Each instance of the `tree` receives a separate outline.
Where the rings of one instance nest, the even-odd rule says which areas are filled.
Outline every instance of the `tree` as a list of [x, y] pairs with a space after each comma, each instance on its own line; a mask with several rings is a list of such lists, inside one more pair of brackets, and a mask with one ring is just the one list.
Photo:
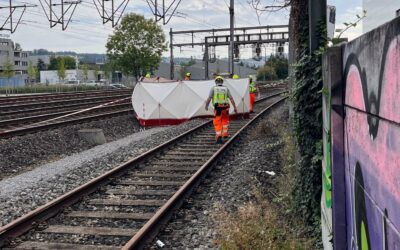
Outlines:
[[3, 70], [1, 75], [4, 77], [8, 78], [9, 79], [15, 75], [14, 66], [11, 61], [9, 57], [7, 57], [7, 58], [3, 65]]
[[68, 69], [76, 69], [76, 62], [75, 58], [69, 56], [65, 56], [63, 57], [57, 57], [59, 58], [58, 60], [64, 59], [62, 60], [64, 60], [65, 68]]
[[29, 82], [31, 83], [32, 81], [36, 81], [37, 73], [37, 68], [33, 66], [32, 62], [30, 59], [28, 62], [28, 70]]
[[37, 67], [38, 71], [46, 70], [47, 67], [43, 60], [39, 58], [37, 62]]
[[3, 64], [3, 71], [1, 72], [1, 76], [6, 77], [8, 81], [9, 83], [11, 78], [15, 75], [14, 66], [8, 56], [6, 60]]
[[132, 13], [124, 16], [120, 24], [116, 28], [113, 35], [109, 37], [106, 45], [108, 58], [117, 68], [127, 75], [133, 75], [137, 79], [146, 72], [158, 67], [161, 60], [161, 55], [167, 49], [164, 32], [160, 26], [156, 24], [154, 20], [146, 19], [141, 15]]
[[109, 79], [107, 80], [112, 80], [112, 74], [114, 70], [114, 67], [111, 62], [109, 62], [109, 61], [105, 63], [103, 67], [104, 71], [105, 78]]
[[266, 61], [265, 65], [272, 67], [277, 77], [277, 79], [286, 79], [288, 76], [288, 67], [289, 67], [287, 59], [282, 57], [276, 56], [271, 55], [269, 59]]
[[57, 70], [57, 74], [60, 80], [61, 79], [63, 82], [66, 76], [66, 72], [65, 65], [63, 57], [59, 62]]
[[93, 69], [94, 71], [94, 75], [96, 82], [98, 80], [99, 70], [99, 69], [98, 65], [94, 65]]
[[183, 62], [179, 65], [181, 65], [181, 69], [180, 67], [179, 73], [181, 77], [181, 79], [184, 79], [186, 74], [187, 72], [188, 74], [188, 69], [189, 67], [195, 65], [196, 63], [196, 61], [192, 56], [188, 62]]
[[84, 81], [87, 81], [88, 79], [88, 66], [87, 64], [83, 64], [81, 67], [83, 75]]
[[62, 59], [65, 69], [76, 69], [76, 63], [75, 58], [68, 56], [61, 56], [57, 57], [54, 56], [50, 57], [50, 63], [48, 69], [51, 70], [57, 70]]
[[263, 81], [274, 80], [278, 79], [277, 75], [274, 68], [268, 65], [266, 65], [258, 69], [257, 74], [257, 81]]
[[49, 67], [48, 65], [48, 70], [57, 70], [58, 66], [58, 62], [56, 57], [55, 56], [51, 56], [50, 58]]

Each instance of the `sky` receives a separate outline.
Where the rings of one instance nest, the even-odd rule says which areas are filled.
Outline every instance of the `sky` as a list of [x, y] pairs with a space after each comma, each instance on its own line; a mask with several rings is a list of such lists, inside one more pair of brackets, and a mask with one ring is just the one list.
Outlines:
[[[105, 53], [105, 46], [108, 36], [114, 31], [110, 24], [102, 24], [99, 14], [96, 10], [92, 0], [83, 0], [78, 6], [66, 31], [61, 31], [60, 25], [49, 29], [49, 23], [41, 6], [39, 0], [12, 0], [14, 4], [20, 4], [29, 3], [39, 5], [34, 8], [28, 8], [22, 19], [21, 23], [16, 32], [10, 36], [16, 42], [20, 43], [24, 50], [30, 50], [42, 48], [52, 51], [74, 51], [82, 53]], [[228, 6], [229, 0], [182, 0], [177, 10], [177, 15], [173, 17], [168, 25], [163, 26], [168, 41], [168, 33], [171, 27], [175, 30], [206, 29], [229, 27], [229, 13]], [[337, 28], [341, 28], [342, 23], [354, 20], [356, 15], [362, 12], [362, 0], [328, 0], [328, 4], [337, 6]], [[235, 26], [255, 26], [259, 25], [255, 12], [245, 0], [235, 0]], [[289, 10], [284, 10], [272, 13], [264, 12], [260, 18], [261, 25], [288, 24]], [[135, 12], [143, 15], [148, 18], [153, 18], [151, 11], [145, 0], [130, 0], [125, 13]], [[193, 56], [200, 59], [203, 53], [201, 47], [176, 49], [174, 55], [184, 57]], [[351, 40], [362, 34], [362, 26], [360, 25], [344, 34]], [[4, 21], [7, 15], [7, 10], [0, 8], [0, 22]], [[173, 39], [180, 42], [189, 42], [191, 37], [183, 36]], [[217, 54], [222, 57], [226, 57], [226, 48], [217, 48]], [[251, 48], [243, 49], [243, 57], [251, 57]], [[8, 0], [0, 0], [0, 6], [8, 6]], [[272, 52], [273, 48], [267, 48], [268, 53]], [[10, 32], [0, 32], [5, 35]], [[167, 4], [173, 0], [166, 0]], [[114, 0], [118, 3], [123, 0]], [[169, 56], [168, 51], [164, 56]], [[264, 0], [265, 3], [272, 0]]]

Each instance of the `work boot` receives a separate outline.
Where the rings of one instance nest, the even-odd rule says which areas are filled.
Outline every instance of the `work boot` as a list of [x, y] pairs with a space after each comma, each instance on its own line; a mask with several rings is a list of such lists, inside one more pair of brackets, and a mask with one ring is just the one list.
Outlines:
[[222, 144], [223, 143], [222, 138], [223, 137], [218, 137], [216, 141], [216, 144]]

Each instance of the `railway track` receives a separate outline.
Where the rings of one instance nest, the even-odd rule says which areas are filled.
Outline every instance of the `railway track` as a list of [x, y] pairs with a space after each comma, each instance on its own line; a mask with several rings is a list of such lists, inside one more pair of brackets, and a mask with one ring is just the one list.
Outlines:
[[15, 119], [24, 117], [29, 116], [45, 114], [51, 112], [60, 111], [64, 111], [80, 109], [87, 107], [95, 106], [100, 104], [105, 103], [124, 98], [130, 97], [132, 93], [128, 92], [126, 93], [114, 93], [107, 96], [96, 96], [77, 98], [65, 100], [58, 100], [30, 102], [25, 103], [9, 104], [0, 104], [0, 120]]
[[75, 111], [59, 112], [35, 116], [0, 121], [0, 139], [37, 132], [39, 131], [57, 128], [63, 126], [85, 122], [128, 114], [134, 112], [130, 100], [131, 96], [125, 98], [116, 100], [92, 107]]
[[209, 121], [125, 163], [81, 186], [46, 204], [0, 229], [0, 247], [20, 249], [139, 249], [144, 247], [146, 242], [150, 241], [189, 195], [228, 148], [232, 146], [243, 131], [268, 112], [271, 108], [285, 100], [279, 93], [264, 99], [257, 105], [257, 111], [251, 120], [237, 120], [231, 121], [230, 130], [232, 137], [223, 145], [216, 145], [211, 121]]
[[4, 96], [0, 97], [0, 103], [1, 105], [9, 103], [10, 104], [24, 103], [28, 102], [37, 101], [62, 100], [74, 99], [83, 97], [98, 96], [107, 96], [118, 93], [122, 94], [132, 92], [132, 89], [119, 89], [121, 90], [89, 91], [67, 92], [68, 93], [45, 94], [34, 94], [30, 95], [12, 96]]

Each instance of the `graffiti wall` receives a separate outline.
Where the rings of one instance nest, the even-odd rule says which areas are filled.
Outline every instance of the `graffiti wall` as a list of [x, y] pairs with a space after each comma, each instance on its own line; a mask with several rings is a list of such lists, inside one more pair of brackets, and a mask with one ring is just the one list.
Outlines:
[[[400, 249], [400, 17], [391, 22], [343, 46], [342, 51], [343, 69], [342, 87], [343, 91], [332, 91], [332, 98], [339, 94], [343, 100], [341, 111], [336, 111], [332, 105], [332, 113], [342, 113], [343, 125], [336, 127], [331, 123], [332, 134], [337, 130], [343, 130], [343, 144], [332, 145], [331, 152], [343, 151], [344, 159], [344, 182], [332, 180], [333, 197], [342, 197], [343, 201], [333, 199], [333, 211], [340, 209], [345, 213], [345, 234], [339, 234], [334, 227], [333, 236], [337, 233], [345, 238], [333, 240], [336, 242], [346, 242], [347, 249]], [[335, 186], [345, 186], [343, 192], [335, 194]], [[333, 166], [333, 176], [335, 171], [339, 166]], [[336, 160], [333, 152], [332, 163]]]

